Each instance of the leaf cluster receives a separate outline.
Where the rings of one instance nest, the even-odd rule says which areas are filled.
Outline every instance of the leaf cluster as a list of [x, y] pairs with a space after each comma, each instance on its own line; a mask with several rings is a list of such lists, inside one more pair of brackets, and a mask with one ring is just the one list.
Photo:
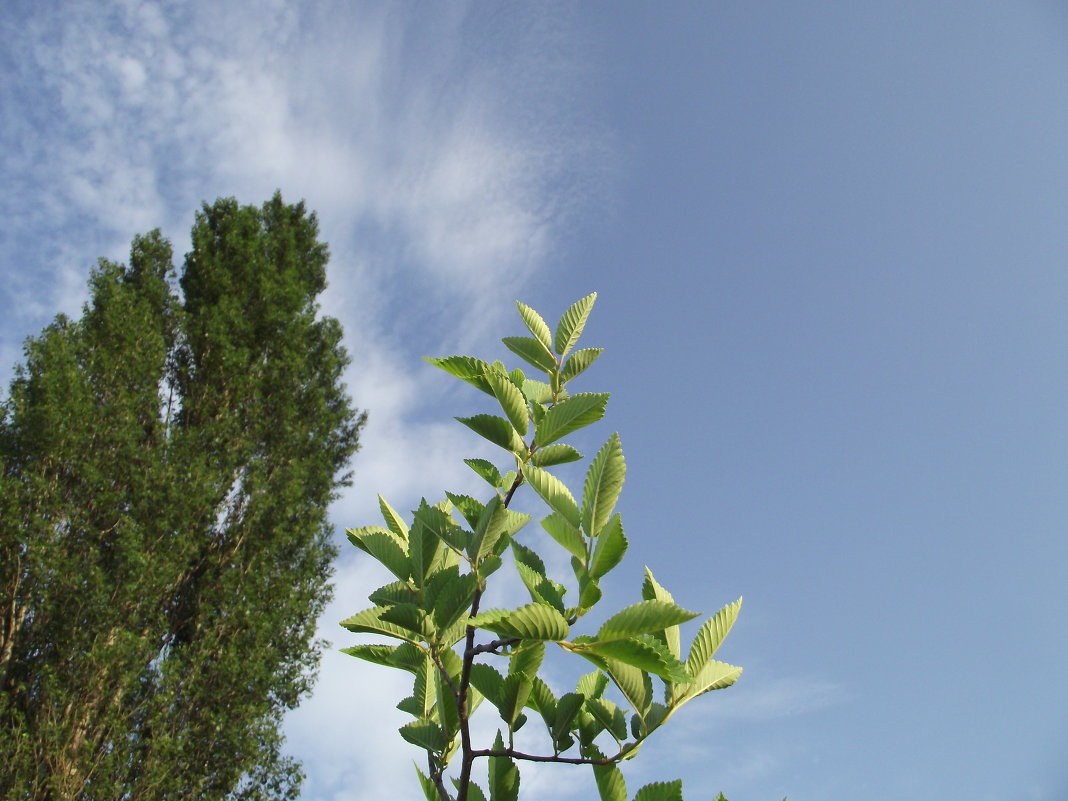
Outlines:
[[[520, 760], [591, 765], [602, 801], [627, 801], [628, 794], [619, 763], [636, 755], [642, 743], [683, 705], [705, 693], [734, 684], [742, 669], [714, 658], [739, 613], [741, 600], [727, 605], [701, 626], [684, 656], [679, 626], [698, 615], [682, 608], [646, 567], [641, 600], [607, 617], [594, 634], [573, 634], [574, 626], [602, 600], [601, 582], [622, 561], [629, 544], [617, 506], [627, 469], [619, 436], [613, 433], [589, 463], [579, 497], [550, 468], [584, 458], [565, 438], [604, 417], [608, 393], [569, 392], [569, 385], [601, 355], [602, 348], [576, 348], [597, 295], [591, 294], [571, 305], [553, 330], [531, 307], [516, 303], [528, 335], [503, 338], [504, 345], [525, 364], [514, 370], [470, 356], [429, 357], [426, 361], [494, 398], [495, 410], [456, 419], [505, 452], [506, 467], [483, 459], [466, 459], [468, 466], [489, 485], [488, 501], [451, 493], [433, 506], [423, 499], [409, 524], [380, 496], [383, 525], [346, 530], [352, 544], [384, 565], [396, 580], [370, 593], [371, 606], [341, 622], [349, 631], [386, 637], [397, 644], [364, 644], [342, 649], [352, 656], [413, 674], [413, 692], [397, 705], [414, 719], [400, 728], [401, 737], [426, 752], [426, 771], [417, 771], [428, 801], [516, 801], [520, 784]], [[514, 494], [528, 486], [548, 510], [539, 523], [570, 559], [572, 576], [567, 583], [549, 574], [544, 559], [517, 536], [531, 518], [508, 508]], [[489, 578], [501, 568], [507, 552], [531, 601], [514, 609], [480, 609]], [[558, 693], [539, 675], [548, 646], [581, 657], [593, 666], [572, 691]], [[471, 743], [470, 718], [486, 701], [500, 719], [495, 741], [486, 749]], [[536, 717], [551, 747], [543, 754], [518, 751], [514, 734]], [[649, 784], [637, 791], [632, 801], [674, 801], [681, 798], [681, 781]], [[472, 778], [472, 766], [479, 757], [487, 759], [486, 790]], [[459, 774], [448, 787], [445, 771], [459, 755]]]

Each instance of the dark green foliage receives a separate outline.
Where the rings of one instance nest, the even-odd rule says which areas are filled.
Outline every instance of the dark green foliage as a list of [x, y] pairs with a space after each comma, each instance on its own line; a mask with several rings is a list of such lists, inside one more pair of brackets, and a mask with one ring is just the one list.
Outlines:
[[364, 418], [353, 410], [339, 378], [347, 361], [337, 320], [317, 317], [316, 297], [325, 287], [326, 246], [318, 241], [316, 217], [276, 196], [260, 209], [223, 199], [199, 212], [177, 292], [170, 245], [157, 231], [134, 239], [129, 267], [102, 261], [90, 279], [91, 298], [78, 322], [60, 317], [28, 344], [0, 416], [0, 600], [0, 798], [12, 801], [63, 799], [295, 799], [302, 772], [281, 750], [280, 720], [309, 689], [320, 656], [314, 622], [328, 600], [333, 545], [325, 508], [341, 484]]

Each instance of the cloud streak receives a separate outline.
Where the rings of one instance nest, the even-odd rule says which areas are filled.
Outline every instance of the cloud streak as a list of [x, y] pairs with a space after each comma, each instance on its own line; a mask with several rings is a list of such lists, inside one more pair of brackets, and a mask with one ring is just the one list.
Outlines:
[[[58, 311], [76, 315], [85, 295], [87, 268], [98, 255], [124, 260], [131, 235], [160, 226], [183, 254], [191, 217], [199, 202], [223, 195], [258, 204], [279, 187], [289, 201], [302, 197], [316, 210], [333, 255], [323, 310], [342, 319], [353, 361], [346, 377], [355, 402], [372, 414], [354, 466], [356, 486], [338, 501], [332, 515], [342, 525], [364, 525], [376, 518], [375, 492], [383, 492], [399, 510], [414, 507], [420, 495], [475, 488], [457, 454], [479, 455], [463, 428], [446, 422], [432, 403], [452, 391], [417, 355], [459, 351], [486, 340], [535, 270], [544, 269], [563, 228], [603, 190], [610, 155], [580, 112], [581, 76], [560, 6], [502, 11], [473, 6], [360, 8], [333, 1], [306, 10], [280, 0], [220, 4], [115, 0], [65, 3], [60, 14], [22, 3], [0, 25], [4, 119], [0, 124], [2, 208], [12, 233], [0, 241], [4, 271], [0, 354], [5, 385], [21, 338], [37, 331]], [[376, 799], [410, 792], [412, 750], [392, 733], [404, 717], [391, 706], [408, 691], [396, 678], [332, 651], [324, 660], [315, 696], [286, 722], [291, 751], [306, 764], [306, 799]], [[343, 645], [338, 620], [365, 606], [367, 591], [381, 583], [370, 567], [346, 554], [338, 564], [336, 597], [321, 621], [321, 634]]]

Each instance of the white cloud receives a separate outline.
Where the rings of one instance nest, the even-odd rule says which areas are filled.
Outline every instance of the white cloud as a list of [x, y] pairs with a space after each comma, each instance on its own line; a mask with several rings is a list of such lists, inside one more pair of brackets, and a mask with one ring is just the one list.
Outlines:
[[[343, 1], [304, 7], [285, 2], [81, 2], [64, 3], [63, 14], [33, 13], [0, 28], [16, 69], [0, 81], [6, 120], [0, 122], [2, 210], [17, 235], [0, 243], [3, 264], [33, 263], [32, 272], [4, 267], [2, 371], [9, 371], [17, 340], [38, 330], [55, 312], [78, 313], [88, 268], [98, 255], [123, 260], [132, 234], [160, 226], [183, 254], [192, 213], [202, 200], [226, 194], [256, 204], [280, 187], [289, 201], [303, 196], [317, 212], [334, 257], [323, 310], [343, 320], [353, 363], [346, 376], [354, 399], [372, 414], [354, 465], [356, 484], [332, 510], [341, 526], [374, 523], [378, 491], [402, 511], [447, 489], [474, 490], [478, 483], [459, 458], [480, 454], [469, 433], [434, 406], [450, 391], [414, 350], [421, 341], [445, 354], [485, 343], [534, 271], [544, 267], [560, 227], [599, 186], [606, 155], [577, 112], [578, 77], [561, 23], [566, 7], [520, 8], [487, 17], [482, 6], [356, 8]], [[394, 732], [404, 718], [392, 705], [410, 689], [396, 676], [332, 651], [324, 660], [315, 696], [287, 720], [290, 746], [311, 774], [305, 799], [377, 799], [412, 794], [412, 751]], [[361, 608], [376, 579], [365, 563], [346, 554], [339, 563], [336, 598], [321, 621], [322, 634], [340, 645], [347, 635], [336, 622]]]

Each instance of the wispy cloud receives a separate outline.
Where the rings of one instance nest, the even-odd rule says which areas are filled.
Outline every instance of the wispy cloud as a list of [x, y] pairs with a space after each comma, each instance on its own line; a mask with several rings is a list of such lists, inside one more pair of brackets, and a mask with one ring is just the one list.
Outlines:
[[[341, 525], [370, 524], [377, 514], [375, 492], [383, 492], [399, 510], [413, 507], [421, 495], [475, 487], [457, 455], [476, 455], [463, 428], [429, 412], [446, 385], [416, 355], [459, 351], [486, 341], [534, 271], [545, 268], [562, 227], [602, 191], [609, 153], [581, 116], [582, 75], [563, 6], [499, 9], [471, 5], [360, 7], [338, 1], [305, 8], [280, 0], [227, 3], [82, 0], [63, 4], [62, 12], [22, 3], [1, 21], [0, 142], [1, 208], [11, 233], [0, 240], [3, 279], [0, 376], [6, 384], [18, 340], [38, 330], [55, 312], [78, 313], [88, 268], [99, 255], [122, 260], [132, 235], [160, 226], [183, 254], [192, 214], [200, 201], [227, 194], [257, 204], [279, 187], [290, 201], [302, 196], [318, 214], [333, 255], [324, 311], [342, 319], [353, 363], [347, 374], [351, 395], [372, 416], [353, 466], [357, 484], [333, 509]], [[306, 763], [309, 799], [380, 799], [410, 792], [412, 751], [392, 732], [404, 717], [391, 706], [409, 690], [400, 679], [333, 651], [324, 660], [316, 694], [287, 724], [292, 751]], [[363, 607], [377, 577], [365, 564], [346, 555], [338, 565], [336, 598], [320, 623], [323, 635], [340, 642], [338, 620]]]

